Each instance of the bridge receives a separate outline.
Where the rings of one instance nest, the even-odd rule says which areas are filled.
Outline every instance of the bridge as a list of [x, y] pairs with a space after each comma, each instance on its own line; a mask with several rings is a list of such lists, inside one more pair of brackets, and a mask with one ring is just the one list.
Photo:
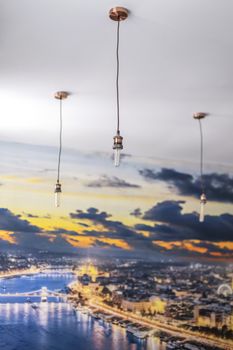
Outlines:
[[68, 265], [67, 266], [63, 265], [60, 266], [56, 265], [54, 266], [50, 266], [42, 267], [41, 270], [42, 273], [46, 273], [51, 274], [51, 273], [56, 274], [69, 274], [74, 273], [73, 267]]
[[48, 297], [58, 297], [63, 298], [67, 297], [67, 294], [63, 293], [58, 290], [54, 290], [52, 291], [47, 289], [47, 287], [42, 287], [41, 289], [33, 291], [17, 293], [18, 292], [10, 293], [0, 293], [0, 297], [23, 297], [28, 297], [26, 298], [35, 297], [41, 297], [41, 301], [42, 300], [46, 301]]

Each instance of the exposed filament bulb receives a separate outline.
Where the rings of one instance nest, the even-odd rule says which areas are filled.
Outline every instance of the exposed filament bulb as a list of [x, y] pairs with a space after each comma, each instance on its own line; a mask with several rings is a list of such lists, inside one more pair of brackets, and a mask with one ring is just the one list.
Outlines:
[[202, 192], [200, 199], [200, 213], [199, 220], [200, 222], [204, 222], [205, 215], [204, 213], [204, 209], [205, 205], [207, 202], [206, 195], [203, 193]]
[[123, 138], [120, 134], [120, 131], [117, 131], [117, 135], [113, 137], [114, 141], [113, 147], [114, 153], [114, 164], [117, 168], [120, 164], [120, 153], [123, 148]]
[[122, 150], [118, 149], [115, 149], [114, 152], [114, 163], [115, 167], [119, 167], [120, 163], [120, 151]]

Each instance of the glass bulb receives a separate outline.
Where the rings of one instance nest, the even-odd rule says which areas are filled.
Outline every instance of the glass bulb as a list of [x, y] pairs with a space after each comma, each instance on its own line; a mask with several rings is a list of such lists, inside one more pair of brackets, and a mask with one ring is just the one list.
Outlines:
[[200, 209], [200, 213], [199, 220], [200, 222], [204, 222], [204, 207], [207, 202], [206, 196], [205, 193], [202, 193], [200, 199], [200, 205], [201, 203]]
[[117, 168], [120, 164], [120, 151], [122, 151], [118, 148], [117, 147], [114, 151], [114, 164]]
[[56, 207], [60, 207], [61, 201], [61, 192], [55, 192], [55, 205]]
[[205, 203], [201, 202], [200, 211], [199, 221], [202, 222], [204, 222], [204, 209]]

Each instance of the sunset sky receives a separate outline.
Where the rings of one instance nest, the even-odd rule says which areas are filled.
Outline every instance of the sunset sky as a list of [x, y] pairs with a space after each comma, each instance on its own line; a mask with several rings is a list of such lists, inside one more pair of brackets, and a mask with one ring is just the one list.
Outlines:
[[89, 252], [107, 255], [112, 254], [134, 256], [177, 259], [182, 258], [199, 258], [228, 260], [233, 258], [233, 179], [227, 172], [221, 173], [214, 172], [213, 165], [207, 165], [206, 181], [208, 202], [206, 206], [207, 217], [204, 223], [198, 223], [199, 199], [198, 164], [191, 162], [169, 161], [150, 157], [138, 157], [127, 154], [123, 157], [122, 165], [118, 169], [113, 166], [111, 153], [95, 152], [82, 152], [70, 149], [64, 149], [62, 160], [62, 181], [63, 187], [61, 208], [54, 208], [54, 186], [56, 179], [57, 148], [50, 146], [39, 146], [19, 143], [1, 142], [1, 173], [0, 246], [5, 249], [11, 247], [62, 252], [84, 252], [87, 247]]

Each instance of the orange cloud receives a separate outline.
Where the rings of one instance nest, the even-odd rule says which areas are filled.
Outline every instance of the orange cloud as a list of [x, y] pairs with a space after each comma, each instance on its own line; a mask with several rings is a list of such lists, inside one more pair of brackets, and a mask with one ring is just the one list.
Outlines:
[[0, 239], [1, 239], [8, 242], [13, 244], [17, 242], [16, 241], [14, 237], [12, 237], [13, 233], [13, 232], [4, 231], [0, 231]]
[[216, 257], [221, 257], [224, 255], [220, 252], [210, 252], [210, 255]]
[[91, 247], [97, 241], [99, 241], [107, 244], [114, 245], [119, 248], [126, 250], [130, 250], [131, 248], [125, 241], [117, 239], [103, 238], [95, 238], [87, 236], [77, 236], [77, 237], [65, 234], [61, 236], [74, 247], [87, 248]]
[[94, 239], [90, 237], [84, 236], [86, 237], [81, 237], [79, 236], [77, 237], [69, 235], [62, 235], [62, 236], [68, 243], [74, 247], [81, 248], [87, 248], [91, 247], [94, 241]]
[[194, 245], [200, 243], [200, 241], [198, 240], [190, 240], [188, 241], [174, 241], [170, 242], [158, 241], [153, 241], [154, 244], [164, 248], [167, 250], [172, 250], [177, 247], [193, 252], [197, 252], [203, 254], [207, 252], [208, 250], [208, 249], [204, 247], [201, 247]]
[[171, 242], [159, 241], [153, 241], [154, 244], [166, 249], [167, 250], [171, 250], [175, 248], [173, 247], [179, 247], [181, 246], [181, 242], [175, 241]]
[[233, 251], [233, 242], [219, 242], [215, 243], [215, 242], [212, 244], [222, 249], [226, 249], [231, 250]]
[[128, 243], [122, 240], [118, 239], [102, 238], [101, 239], [97, 239], [100, 241], [104, 243], [111, 244], [112, 244], [119, 248], [126, 250], [131, 250], [131, 248], [128, 244]]

